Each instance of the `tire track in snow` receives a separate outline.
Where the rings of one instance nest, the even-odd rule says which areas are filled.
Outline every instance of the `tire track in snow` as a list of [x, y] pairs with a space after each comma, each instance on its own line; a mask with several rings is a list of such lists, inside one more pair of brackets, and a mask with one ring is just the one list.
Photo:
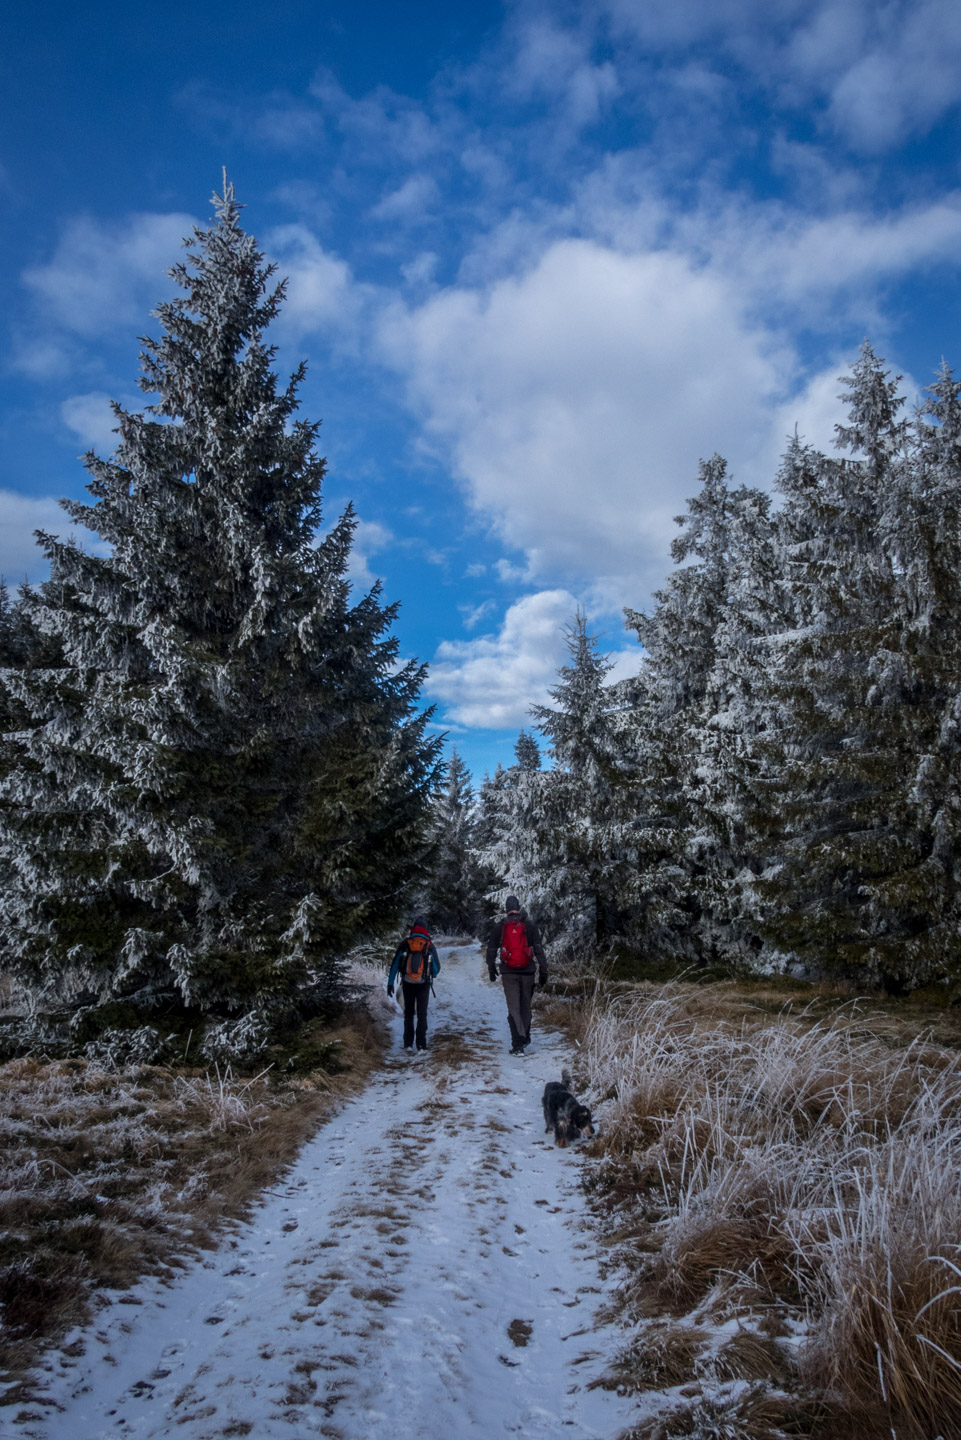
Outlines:
[[107, 1308], [87, 1331], [47, 1366], [46, 1403], [27, 1406], [11, 1430], [29, 1440], [167, 1440], [213, 1440], [233, 1436], [293, 1440], [438, 1440], [506, 1436], [611, 1440], [630, 1422], [631, 1402], [588, 1384], [602, 1372], [619, 1337], [594, 1325], [603, 1289], [573, 1151], [558, 1151], [544, 1131], [539, 1094], [567, 1057], [562, 1041], [537, 1030], [529, 1058], [511, 1058], [502, 990], [487, 983], [476, 947], [440, 947], [443, 967], [431, 1011], [431, 1054], [416, 1060], [401, 1051], [398, 1015], [395, 1049], [380, 1073], [305, 1145], [295, 1165], [242, 1228], [170, 1286], [148, 1281]]

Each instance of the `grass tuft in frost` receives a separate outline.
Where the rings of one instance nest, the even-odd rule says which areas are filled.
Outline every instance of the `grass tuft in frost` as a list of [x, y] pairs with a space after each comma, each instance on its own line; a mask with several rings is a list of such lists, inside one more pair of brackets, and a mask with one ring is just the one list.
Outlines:
[[[581, 1078], [603, 1118], [592, 1185], [606, 1201], [632, 1277], [624, 1286], [625, 1311], [638, 1325], [639, 1389], [648, 1388], [670, 1334], [669, 1353], [678, 1359], [699, 1327], [715, 1328], [717, 1339], [703, 1346], [683, 1377], [696, 1385], [664, 1431], [660, 1420], [637, 1434], [778, 1434], [787, 1390], [819, 1397], [832, 1416], [821, 1430], [792, 1427], [791, 1434], [860, 1435], [916, 1440], [953, 1430], [961, 1410], [961, 1067], [956, 1054], [906, 1035], [882, 1016], [876, 1025], [855, 1005], [825, 1020], [808, 1013], [769, 1014], [733, 1000], [730, 987], [634, 987], [595, 1003], [584, 1031]], [[677, 1317], [678, 1332], [651, 1331], [652, 1354], [643, 1339], [665, 1310]], [[736, 1319], [740, 1338], [721, 1344], [720, 1332]], [[740, 1381], [737, 1393], [717, 1389]]]

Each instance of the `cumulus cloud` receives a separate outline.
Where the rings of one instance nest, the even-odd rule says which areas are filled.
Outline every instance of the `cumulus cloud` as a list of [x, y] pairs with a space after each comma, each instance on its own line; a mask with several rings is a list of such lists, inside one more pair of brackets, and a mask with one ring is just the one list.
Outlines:
[[508, 93], [525, 98], [543, 98], [551, 101], [554, 122], [576, 131], [597, 122], [618, 93], [620, 86], [615, 67], [610, 61], [598, 63], [592, 61], [587, 39], [543, 14], [526, 16], [512, 29], [509, 39], [512, 52], [500, 82]]
[[77, 216], [67, 223], [51, 260], [25, 270], [22, 281], [33, 295], [48, 322], [84, 338], [94, 338], [141, 325], [145, 314], [171, 283], [164, 280], [165, 271], [180, 258], [182, 238], [193, 230], [192, 217], [179, 213], [134, 215], [117, 225]]
[[295, 339], [316, 330], [346, 337], [355, 326], [369, 291], [356, 283], [348, 264], [324, 248], [307, 225], [299, 223], [275, 228], [266, 237], [266, 248], [279, 263], [280, 273], [287, 278], [287, 299], [277, 323], [277, 329]]
[[589, 578], [616, 575], [648, 587], [660, 581], [679, 496], [686, 493], [700, 457], [719, 449], [739, 456], [756, 448], [770, 419], [767, 408], [780, 393], [787, 358], [764, 331], [745, 320], [731, 286], [669, 251], [625, 255], [590, 241], [565, 240], [552, 244], [527, 274], [501, 280], [486, 290], [452, 287], [414, 309], [394, 307], [383, 320], [381, 338], [385, 353], [407, 378], [410, 397], [428, 432], [444, 449], [474, 508], [487, 516], [505, 543], [526, 553], [525, 579], [559, 579], [580, 585]]
[[961, 12], [953, 0], [782, 0], [679, 0], [669, 5], [652, 5], [643, 0], [602, 0], [599, 11], [611, 21], [618, 36], [628, 35], [652, 52], [685, 55], [695, 46], [738, 63], [761, 88], [778, 90], [784, 102], [802, 107], [814, 100], [820, 103], [823, 123], [857, 150], [879, 153], [930, 127], [961, 101]]
[[[846, 294], [848, 303], [872, 287], [909, 272], [944, 263], [955, 265], [961, 244], [961, 193], [956, 192], [929, 204], [904, 209], [887, 217], [849, 209], [821, 218], [732, 214], [719, 217], [712, 244], [713, 255], [756, 301], [779, 307], [790, 305], [802, 306], [809, 323], [816, 313], [811, 307], [836, 306], [838, 294]], [[706, 227], [710, 218], [703, 214], [696, 223]]]
[[497, 609], [496, 602], [490, 598], [475, 605], [459, 605], [458, 608], [462, 615], [465, 629], [470, 630], [476, 629], [480, 622], [485, 619]]
[[419, 165], [449, 146], [451, 138], [444, 125], [436, 123], [423, 106], [385, 86], [379, 86], [359, 99], [350, 96], [330, 70], [321, 68], [310, 83], [310, 92], [328, 118], [349, 140], [356, 158], [383, 160], [385, 155], [398, 156], [407, 164]]
[[370, 566], [370, 560], [374, 555], [387, 549], [395, 542], [394, 533], [387, 527], [376, 521], [365, 521], [359, 519], [356, 524], [353, 543], [348, 564], [347, 577], [356, 588], [364, 591], [369, 590], [378, 577]]
[[35, 582], [45, 579], [48, 573], [48, 563], [37, 546], [34, 531], [39, 530], [53, 534], [64, 534], [70, 529], [70, 522], [57, 501], [50, 497], [33, 498], [10, 490], [0, 490], [0, 575], [12, 586], [26, 579]]
[[434, 178], [425, 174], [417, 174], [409, 177], [398, 187], [394, 188], [378, 202], [371, 212], [373, 218], [384, 221], [406, 224], [418, 223], [427, 218], [440, 202], [440, 191]]
[[111, 407], [111, 397], [100, 390], [68, 397], [60, 406], [61, 418], [86, 449], [93, 449], [103, 457], [113, 453], [117, 443], [117, 423]]
[[[556, 682], [556, 672], [568, 657], [563, 630], [572, 622], [578, 603], [569, 591], [559, 588], [526, 595], [508, 609], [499, 632], [464, 641], [443, 641], [430, 668], [427, 686], [429, 694], [445, 706], [445, 720], [464, 726], [495, 729], [520, 728], [528, 724], [531, 705], [551, 703], [549, 691]], [[617, 652], [614, 679], [636, 671], [640, 663], [640, 646]]]

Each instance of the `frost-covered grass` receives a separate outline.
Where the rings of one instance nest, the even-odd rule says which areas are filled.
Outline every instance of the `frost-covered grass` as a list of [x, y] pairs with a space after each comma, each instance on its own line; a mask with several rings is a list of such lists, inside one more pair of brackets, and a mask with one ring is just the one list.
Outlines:
[[664, 1390], [666, 1409], [636, 1435], [879, 1436], [916, 1440], [955, 1433], [961, 1406], [961, 1068], [957, 1052], [911, 1034], [912, 1023], [853, 1004], [819, 1017], [810, 1009], [766, 1013], [730, 986], [641, 985], [612, 992], [581, 1009], [581, 1079], [602, 1121], [592, 1185], [606, 1205], [617, 1258], [625, 1264], [624, 1311], [638, 1332], [614, 1381], [640, 1391]]
[[341, 1094], [353, 1089], [376, 1061], [382, 1039], [368, 1017], [358, 1011], [332, 1029], [298, 1037], [299, 1059], [295, 1072], [281, 1075], [279, 1064], [256, 1075], [235, 1075], [229, 1068], [206, 1071], [147, 1066], [110, 1067], [88, 1059], [23, 1058], [0, 1065], [0, 1367], [17, 1373], [33, 1356], [38, 1346], [86, 1316], [98, 1288], [125, 1288], [144, 1272], [164, 1273], [249, 1206], [263, 1188], [291, 1163], [302, 1141]]

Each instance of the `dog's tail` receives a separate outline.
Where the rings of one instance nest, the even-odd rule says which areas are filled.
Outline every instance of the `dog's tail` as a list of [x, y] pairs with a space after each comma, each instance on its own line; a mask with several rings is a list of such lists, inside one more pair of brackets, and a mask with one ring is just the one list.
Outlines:
[[562, 1084], [569, 1089], [572, 1087], [572, 1079], [569, 1071], [565, 1067], [562, 1071]]

